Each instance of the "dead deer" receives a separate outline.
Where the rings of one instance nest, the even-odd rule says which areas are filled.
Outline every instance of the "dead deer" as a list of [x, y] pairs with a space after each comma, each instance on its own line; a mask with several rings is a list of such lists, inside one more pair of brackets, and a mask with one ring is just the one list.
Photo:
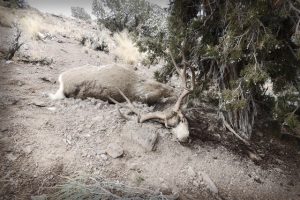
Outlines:
[[94, 66], [88, 65], [68, 70], [60, 75], [58, 80], [60, 85], [56, 93], [49, 95], [52, 100], [57, 100], [70, 97], [84, 99], [89, 97], [103, 100], [104, 101], [108, 101], [112, 98], [119, 102], [125, 101], [119, 91], [126, 95], [131, 101], [139, 101], [143, 103], [152, 104], [158, 103], [163, 99], [173, 95], [173, 88], [161, 83], [155, 81], [143, 79], [135, 73], [135, 71], [129, 69], [122, 65], [112, 64], [113, 65], [99, 66]]
[[[134, 106], [131, 101], [120, 89], [118, 90], [122, 97], [126, 100], [127, 104], [122, 104], [112, 97], [110, 97], [110, 100], [115, 103], [118, 107], [118, 112], [119, 110], [120, 115], [126, 119], [130, 119], [130, 117], [123, 114], [120, 110], [120, 108], [125, 108], [130, 110], [130, 111], [138, 116], [138, 122], [141, 123], [151, 120], [157, 121], [165, 125], [166, 128], [172, 128], [172, 132], [179, 142], [186, 142], [189, 137], [189, 125], [187, 119], [184, 115], [182, 111], [182, 103], [187, 96], [194, 90], [195, 86], [195, 73], [193, 68], [187, 63], [184, 55], [182, 55], [183, 63], [183, 68], [181, 69], [177, 64], [172, 54], [171, 53], [171, 58], [177, 72], [182, 82], [183, 91], [178, 98], [174, 106], [163, 111], [158, 111], [150, 113], [143, 113]], [[189, 67], [191, 73], [189, 77], [191, 78], [189, 85], [187, 80], [188, 76], [187, 71]]]

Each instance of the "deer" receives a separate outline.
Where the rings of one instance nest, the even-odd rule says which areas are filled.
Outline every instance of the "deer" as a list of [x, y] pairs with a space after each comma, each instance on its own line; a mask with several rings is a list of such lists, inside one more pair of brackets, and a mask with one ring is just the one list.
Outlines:
[[[144, 113], [134, 106], [133, 101], [139, 101], [150, 105], [161, 102], [164, 98], [173, 97], [175, 93], [173, 88], [164, 84], [150, 80], [146, 80], [140, 77], [132, 70], [120, 65], [115, 64], [97, 67], [89, 65], [68, 70], [59, 75], [59, 88], [55, 94], [51, 94], [49, 95], [52, 100], [57, 100], [70, 97], [83, 99], [91, 97], [111, 102], [115, 104], [120, 115], [127, 120], [132, 120], [132, 117], [128, 114], [132, 113], [137, 116], [137, 123], [144, 123], [151, 120], [156, 121], [164, 125], [166, 128], [171, 129], [173, 134], [179, 142], [187, 142], [190, 135], [188, 121], [182, 110], [182, 106], [184, 99], [195, 89], [195, 73], [193, 67], [190, 66], [183, 55], [183, 59], [182, 66], [179, 66], [176, 62], [172, 54], [170, 53], [172, 61], [182, 83], [182, 92], [175, 101], [174, 105], [162, 111], [155, 111], [148, 113]], [[129, 113], [125, 114], [121, 112], [121, 108], [129, 110]], [[190, 74], [187, 72], [189, 68]], [[192, 79], [188, 82], [188, 78]]]
[[105, 101], [110, 101], [110, 97], [121, 102], [124, 100], [122, 96], [119, 92], [119, 90], [126, 94], [132, 101], [139, 101], [151, 105], [158, 103], [164, 99], [173, 96], [174, 91], [172, 87], [166, 85], [158, 82], [142, 78], [135, 73], [135, 71], [123, 65], [117, 64], [111, 64], [100, 66], [86, 65], [81, 67], [73, 68], [66, 71], [59, 75], [58, 81], [60, 86], [55, 94], [49, 94], [49, 97], [53, 100], [58, 100], [71, 97], [80, 99], [93, 98], [99, 99]]

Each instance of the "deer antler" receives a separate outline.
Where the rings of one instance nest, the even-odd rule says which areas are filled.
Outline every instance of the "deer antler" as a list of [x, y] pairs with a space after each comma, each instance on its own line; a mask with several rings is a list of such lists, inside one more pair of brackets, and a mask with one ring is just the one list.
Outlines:
[[[109, 99], [119, 107], [118, 110], [121, 116], [126, 119], [131, 119], [120, 112], [120, 108], [124, 108], [128, 109], [132, 112], [138, 116], [138, 122], [141, 123], [151, 120], [155, 120], [163, 124], [168, 128], [170, 127], [174, 128], [173, 130], [179, 141], [184, 142], [188, 138], [189, 134], [187, 119], [182, 112], [181, 108], [183, 100], [194, 90], [195, 86], [195, 73], [193, 68], [189, 66], [183, 53], [182, 55], [183, 63], [183, 68], [181, 69], [177, 64], [171, 52], [170, 53], [171, 59], [182, 82], [183, 90], [173, 107], [170, 108], [163, 111], [159, 111], [148, 113], [143, 113], [137, 109], [135, 107], [132, 103], [120, 89], [118, 89], [119, 92], [126, 101], [128, 105], [119, 104], [121, 103], [110, 97]], [[190, 88], [188, 88], [187, 76], [187, 71], [188, 67], [191, 71], [191, 75]]]

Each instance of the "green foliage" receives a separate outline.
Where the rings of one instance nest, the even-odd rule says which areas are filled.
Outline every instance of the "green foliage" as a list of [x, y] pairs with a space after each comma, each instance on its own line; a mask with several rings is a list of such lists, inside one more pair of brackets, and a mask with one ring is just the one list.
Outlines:
[[15, 8], [22, 8], [22, 9], [30, 7], [29, 6], [27, 0], [9, 0], [11, 1], [0, 0], [0, 5], [2, 5], [6, 7]]
[[150, 5], [147, 1], [143, 0], [93, 0], [92, 7], [93, 13], [101, 23], [105, 25], [109, 29], [114, 32], [115, 31], [121, 31], [125, 29], [131, 31], [135, 29], [149, 17], [150, 9], [151, 9]]
[[[274, 93], [277, 107], [273, 109], [274, 117], [282, 122], [287, 121], [291, 126], [298, 122], [293, 115], [288, 115], [299, 103], [299, 98], [291, 98], [289, 88], [293, 87], [293, 94], [299, 94], [300, 54], [300, 30], [298, 25], [300, 10], [300, 3], [296, 1], [264, 1], [260, 0], [248, 1], [234, 0], [208, 1], [186, 0], [172, 0], [171, 5], [171, 14], [169, 18], [169, 36], [168, 45], [177, 63], [182, 63], [182, 53], [195, 66], [198, 73], [203, 75], [196, 78], [198, 82], [206, 81], [217, 84], [220, 92], [219, 106], [225, 120], [231, 124], [235, 130], [247, 138], [251, 136], [257, 109], [257, 100], [264, 96], [264, 84], [267, 79], [272, 80]], [[164, 75], [166, 80], [175, 71], [168, 69], [161, 73], [160, 78]]]
[[91, 20], [91, 16], [86, 12], [84, 8], [78, 7], [71, 7], [71, 12], [72, 16], [79, 19], [89, 21], [87, 20]]

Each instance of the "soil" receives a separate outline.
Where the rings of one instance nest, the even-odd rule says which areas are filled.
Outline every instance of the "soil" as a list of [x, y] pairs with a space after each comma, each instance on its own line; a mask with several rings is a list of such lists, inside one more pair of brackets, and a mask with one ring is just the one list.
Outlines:
[[[249, 150], [233, 136], [218, 125], [216, 110], [205, 104], [200, 104], [198, 111], [200, 116], [189, 119], [192, 126], [193, 137], [188, 144], [181, 144], [174, 139], [169, 130], [154, 122], [139, 124], [134, 121], [126, 121], [120, 117], [114, 105], [95, 99], [78, 100], [70, 98], [58, 101], [52, 101], [48, 98], [47, 93], [54, 93], [58, 87], [56, 81], [60, 73], [68, 69], [88, 64], [93, 65], [103, 65], [115, 62], [115, 58], [108, 53], [90, 50], [85, 53], [81, 44], [73, 38], [57, 34], [55, 38], [36, 41], [26, 40], [25, 46], [21, 47], [20, 54], [28, 51], [37, 51], [45, 57], [54, 60], [51, 64], [44, 65], [40, 63], [26, 62], [16, 59], [12, 62], [5, 61], [3, 53], [0, 65], [0, 165], [0, 199], [29, 199], [50, 192], [49, 188], [63, 182], [65, 177], [81, 174], [113, 180], [117, 180], [128, 184], [169, 193], [180, 193], [180, 199], [292, 199], [300, 199], [300, 153], [297, 147], [279, 140], [264, 133], [257, 134], [252, 142], [251, 151], [260, 156], [261, 161], [248, 156]], [[158, 133], [158, 139], [154, 150], [150, 151], [131, 138], [129, 133], [133, 130], [138, 130], [144, 133]], [[117, 144], [125, 151], [121, 157], [113, 158], [105, 153], [106, 147], [112, 144]], [[1, 49], [7, 49], [8, 44], [4, 42], [12, 35], [13, 28], [0, 26]], [[152, 73], [160, 65], [148, 68], [143, 66], [138, 67], [137, 73], [152, 78]], [[86, 23], [76, 21], [72, 19], [63, 19], [68, 23]], [[137, 104], [142, 109], [148, 109], [145, 105]]]

